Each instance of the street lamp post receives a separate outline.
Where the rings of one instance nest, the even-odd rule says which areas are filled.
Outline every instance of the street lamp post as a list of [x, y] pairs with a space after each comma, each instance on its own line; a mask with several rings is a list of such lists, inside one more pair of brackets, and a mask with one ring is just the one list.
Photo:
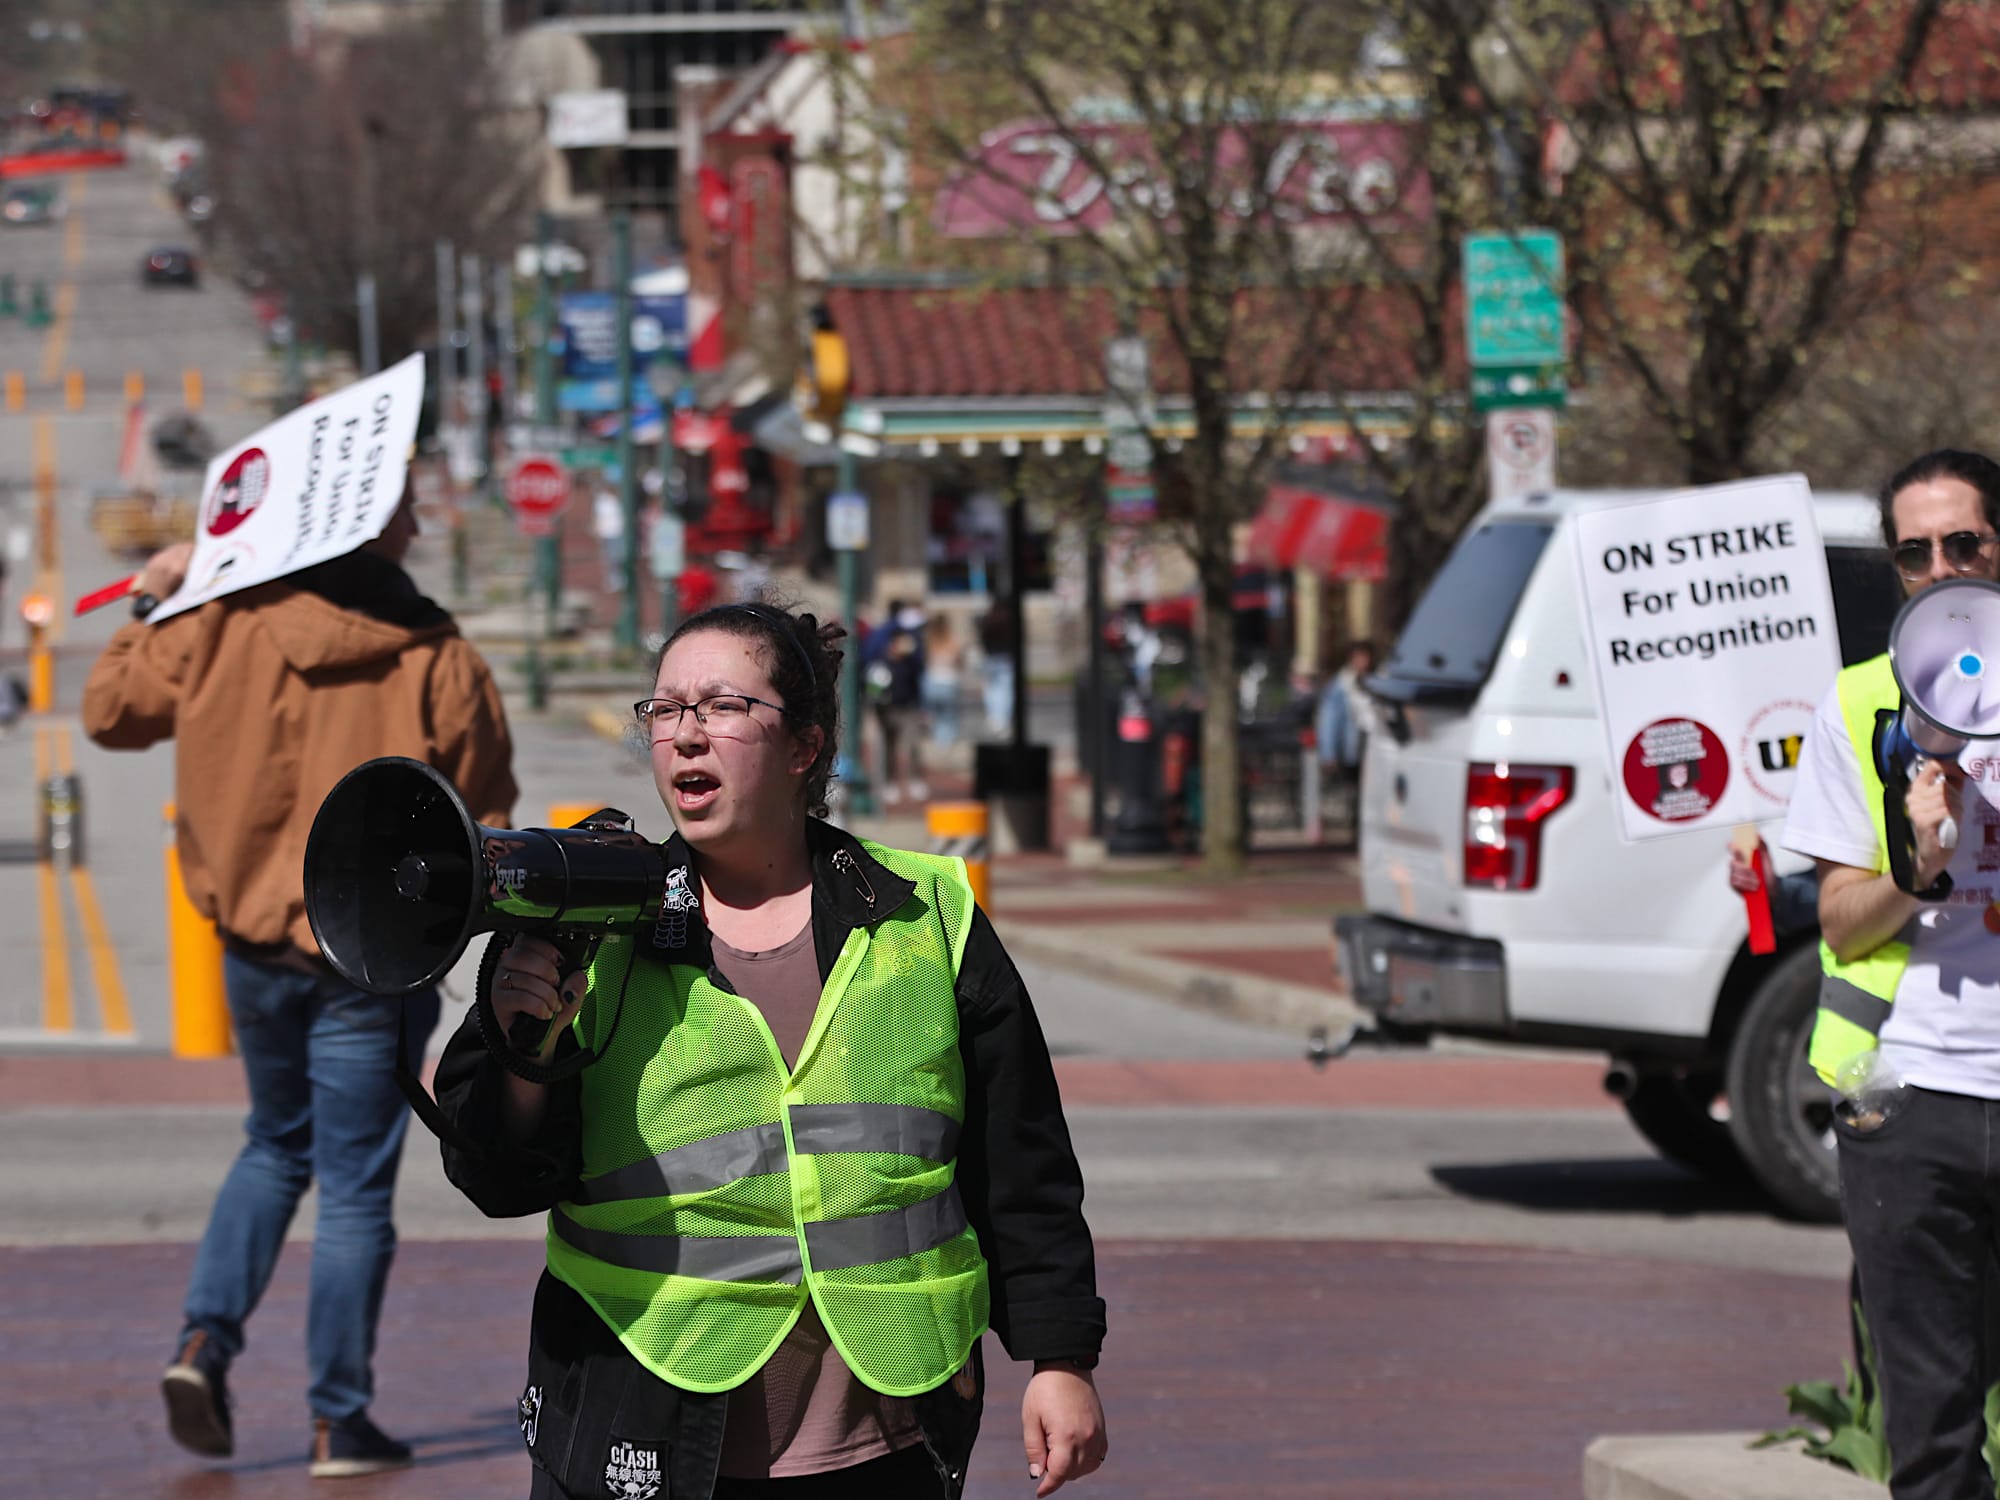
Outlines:
[[638, 511], [634, 434], [632, 314], [631, 216], [628, 210], [614, 213], [612, 223], [616, 294], [618, 399], [620, 414], [618, 445], [619, 498], [625, 540], [621, 580], [623, 592], [616, 623], [615, 645], [622, 654], [639, 650]]
[[[850, 812], [868, 816], [876, 810], [862, 754], [861, 712], [862, 646], [858, 614], [859, 572], [859, 548], [843, 547], [837, 551], [842, 624], [850, 644], [851, 660], [841, 675], [841, 740], [839, 777]], [[838, 453], [836, 490], [842, 497], [857, 493], [856, 459], [842, 435], [836, 430]]]

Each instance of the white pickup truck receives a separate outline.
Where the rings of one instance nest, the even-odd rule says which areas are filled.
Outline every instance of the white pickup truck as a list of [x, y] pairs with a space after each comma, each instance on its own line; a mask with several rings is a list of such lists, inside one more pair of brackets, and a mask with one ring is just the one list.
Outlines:
[[[1393, 1038], [1451, 1035], [1609, 1053], [1606, 1083], [1640, 1131], [1666, 1156], [1710, 1176], [1752, 1175], [1786, 1213], [1823, 1221], [1839, 1214], [1829, 1092], [1804, 1064], [1819, 978], [1815, 930], [1787, 933], [1769, 957], [1749, 952], [1744, 904], [1727, 883], [1727, 829], [1621, 844], [1582, 624], [1571, 523], [1582, 510], [1652, 497], [1648, 493], [1560, 491], [1484, 510], [1431, 584], [1371, 687], [1385, 725], [1367, 746], [1359, 824], [1366, 914], [1338, 917], [1336, 950], [1353, 999]], [[1844, 665], [1880, 653], [1900, 599], [1870, 497], [1822, 493], [1814, 502], [1830, 568]], [[1775, 847], [1780, 823], [1763, 826], [1780, 872], [1809, 864]]]

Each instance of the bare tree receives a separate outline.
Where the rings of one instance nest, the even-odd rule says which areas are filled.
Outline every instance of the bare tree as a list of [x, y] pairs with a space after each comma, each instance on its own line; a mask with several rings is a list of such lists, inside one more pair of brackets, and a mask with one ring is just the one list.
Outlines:
[[[883, 133], [902, 128], [914, 180], [996, 216], [1023, 215], [1005, 251], [982, 245], [976, 258], [997, 280], [1029, 276], [1073, 289], [1073, 313], [1037, 335], [1072, 338], [1098, 359], [1112, 334], [1140, 335], [1152, 349], [1154, 404], [1134, 392], [1108, 391], [1151, 434], [1162, 525], [1195, 565], [1202, 605], [1204, 843], [1209, 864], [1226, 870], [1242, 860], [1232, 604], [1234, 532], [1262, 500], [1269, 475], [1307, 411], [1377, 428], [1385, 400], [1403, 411], [1404, 441], [1363, 451], [1403, 507], [1395, 531], [1399, 590], [1431, 568], [1466, 514], [1481, 448], [1463, 427], [1451, 300], [1470, 172], [1489, 148], [1484, 129], [1439, 130], [1418, 95], [1450, 85], [1421, 79], [1414, 92], [1400, 64], [1370, 59], [1370, 35], [1383, 16], [1308, 0], [1024, 0], [982, 9], [957, 0], [923, 0], [907, 9], [913, 28], [906, 57], [879, 63], [871, 83]], [[916, 227], [898, 249], [931, 264], [968, 263], [968, 251]], [[981, 134], [1025, 120], [1033, 129], [997, 155]]]
[[357, 330], [356, 283], [363, 272], [375, 275], [382, 355], [390, 360], [420, 345], [436, 319], [433, 244], [446, 237], [463, 250], [490, 256], [510, 252], [531, 200], [535, 157], [501, 94], [500, 76], [484, 37], [476, 0], [426, 7], [378, 34], [324, 38], [309, 52], [295, 51], [282, 27], [248, 22], [240, 33], [197, 13], [188, 24], [217, 50], [207, 59], [205, 88], [181, 72], [185, 45], [170, 25], [161, 37], [157, 12], [207, 12], [209, 4], [147, 2], [132, 7], [131, 46], [160, 41], [159, 71], [145, 74], [207, 146], [207, 167], [217, 204], [215, 228], [228, 257], [246, 278], [287, 296], [300, 329], [332, 345], [354, 348]]
[[1547, 220], [1565, 229], [1584, 360], [1613, 370], [1679, 452], [1680, 478], [1697, 484], [1735, 477], [1755, 467], [1760, 438], [1797, 398], [1839, 335], [1948, 267], [1932, 189], [1939, 180], [1978, 169], [1964, 154], [1970, 134], [1951, 127], [1952, 85], [1976, 59], [1954, 54], [1975, 32], [1953, 32], [1943, 0], [1642, 0], [1638, 3], [1494, 0], [1468, 19], [1479, 41], [1505, 50], [1531, 81], [1533, 111], [1560, 131], [1550, 166], [1564, 177], [1561, 195], [1542, 199]]

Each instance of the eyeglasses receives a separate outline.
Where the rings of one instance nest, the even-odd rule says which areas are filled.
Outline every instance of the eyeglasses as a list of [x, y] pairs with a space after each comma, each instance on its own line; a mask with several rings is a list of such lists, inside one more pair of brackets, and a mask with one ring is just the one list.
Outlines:
[[[1990, 532], [1957, 531], [1936, 540], [1936, 546], [1942, 553], [1947, 564], [1956, 572], [1969, 572], [1977, 566], [1985, 549], [2000, 537]], [[1933, 540], [1928, 538], [1914, 538], [1897, 544], [1892, 553], [1895, 568], [1904, 578], [1914, 580], [1927, 576], [1932, 570]]]
[[654, 741], [677, 734], [684, 714], [691, 709], [699, 723], [709, 734], [722, 738], [745, 737], [753, 721], [752, 706], [759, 705], [772, 708], [782, 715], [793, 716], [783, 706], [747, 694], [713, 695], [691, 704], [663, 698], [642, 700], [634, 704], [634, 712], [640, 726], [648, 731]]

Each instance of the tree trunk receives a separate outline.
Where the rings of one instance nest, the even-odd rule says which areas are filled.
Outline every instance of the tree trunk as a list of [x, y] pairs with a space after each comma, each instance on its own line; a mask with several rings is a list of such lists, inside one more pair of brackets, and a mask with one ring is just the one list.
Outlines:
[[1203, 681], [1202, 756], [1203, 868], [1214, 874], [1235, 874], [1243, 869], [1245, 841], [1237, 703], [1237, 671], [1233, 616], [1234, 564], [1226, 539], [1221, 548], [1205, 548], [1200, 561], [1202, 614], [1199, 646]]

